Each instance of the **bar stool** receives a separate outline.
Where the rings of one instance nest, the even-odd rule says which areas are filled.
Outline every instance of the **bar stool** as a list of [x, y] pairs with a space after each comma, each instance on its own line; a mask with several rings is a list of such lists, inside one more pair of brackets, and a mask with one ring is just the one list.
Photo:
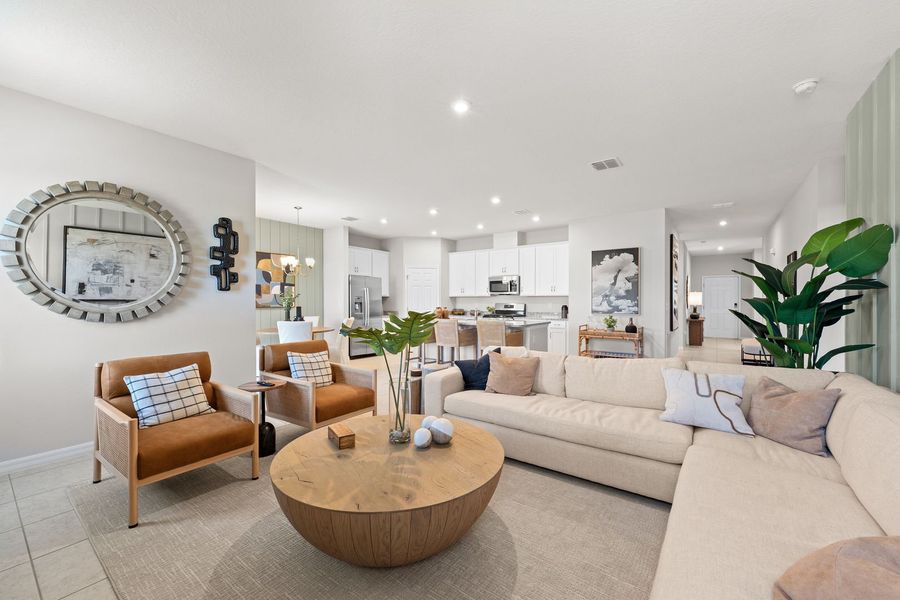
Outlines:
[[435, 340], [438, 350], [438, 363], [443, 363], [443, 352], [444, 348], [450, 348], [451, 352], [451, 362], [457, 361], [457, 350], [465, 346], [477, 347], [477, 340], [476, 329], [472, 327], [461, 329], [457, 319], [438, 319], [435, 324], [434, 330]]
[[483, 354], [484, 348], [490, 346], [524, 346], [523, 329], [508, 329], [505, 322], [501, 319], [479, 319], [476, 321], [479, 355]]

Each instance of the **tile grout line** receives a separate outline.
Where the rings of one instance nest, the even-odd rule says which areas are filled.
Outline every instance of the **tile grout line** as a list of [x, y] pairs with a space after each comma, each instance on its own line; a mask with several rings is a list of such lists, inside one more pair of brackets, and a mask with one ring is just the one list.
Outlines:
[[[120, 596], [106, 567], [95, 547], [89, 533], [88, 529], [75, 508], [75, 504], [72, 500], [70, 493], [72, 486], [65, 486], [65, 495], [71, 506], [76, 518], [79, 522], [85, 532], [86, 538], [96, 559], [101, 566], [106, 580], [109, 584], [110, 588], [113, 592], [114, 597], [118, 599]], [[103, 470], [101, 470], [101, 483], [103, 480]]]
[[37, 579], [35, 566], [34, 565], [34, 559], [32, 555], [29, 542], [22, 521], [21, 513], [18, 504], [18, 500], [14, 486], [12, 484], [12, 478], [8, 477], [10, 484], [11, 493], [12, 493], [16, 508], [16, 510], [26, 547], [26, 550], [28, 554], [28, 563], [31, 568], [32, 579], [38, 592], [38, 596], [39, 600], [43, 600], [43, 593]]

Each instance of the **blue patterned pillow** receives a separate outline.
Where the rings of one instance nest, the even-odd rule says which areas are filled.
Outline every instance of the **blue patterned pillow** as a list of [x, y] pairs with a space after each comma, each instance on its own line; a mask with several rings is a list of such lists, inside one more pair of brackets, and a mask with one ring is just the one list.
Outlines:
[[[475, 360], [461, 360], [455, 361], [455, 365], [460, 369], [464, 380], [464, 390], [485, 390], [490, 369], [489, 353], [487, 353], [479, 359]], [[500, 353], [500, 349], [498, 346], [493, 352]]]

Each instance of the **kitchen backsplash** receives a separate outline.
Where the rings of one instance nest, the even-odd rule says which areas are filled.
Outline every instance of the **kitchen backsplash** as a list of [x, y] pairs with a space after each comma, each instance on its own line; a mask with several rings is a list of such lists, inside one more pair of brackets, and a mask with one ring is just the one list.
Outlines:
[[568, 303], [568, 297], [563, 296], [553, 297], [531, 297], [509, 296], [490, 296], [492, 297], [464, 298], [454, 298], [452, 308], [467, 310], [478, 309], [482, 311], [498, 302], [522, 303], [526, 304], [527, 316], [550, 318], [559, 318], [561, 306]]

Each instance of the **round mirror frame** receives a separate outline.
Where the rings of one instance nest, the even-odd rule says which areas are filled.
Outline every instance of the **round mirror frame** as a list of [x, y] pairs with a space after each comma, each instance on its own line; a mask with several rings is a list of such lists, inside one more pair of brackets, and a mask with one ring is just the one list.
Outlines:
[[[52, 185], [46, 190], [39, 190], [19, 202], [14, 210], [10, 212], [0, 231], [0, 262], [18, 288], [35, 302], [58, 314], [91, 322], [126, 322], [145, 317], [168, 305], [180, 292], [190, 271], [190, 245], [180, 224], [168, 210], [163, 210], [160, 204], [144, 194], [135, 192], [130, 188], [106, 182], [101, 184], [95, 181], [72, 181], [62, 185]], [[160, 290], [144, 299], [108, 308], [65, 297], [52, 289], [33, 271], [26, 253], [25, 242], [32, 223], [53, 207], [74, 200], [87, 198], [111, 200], [150, 217], [161, 227], [172, 246], [175, 265], [170, 276]]]

